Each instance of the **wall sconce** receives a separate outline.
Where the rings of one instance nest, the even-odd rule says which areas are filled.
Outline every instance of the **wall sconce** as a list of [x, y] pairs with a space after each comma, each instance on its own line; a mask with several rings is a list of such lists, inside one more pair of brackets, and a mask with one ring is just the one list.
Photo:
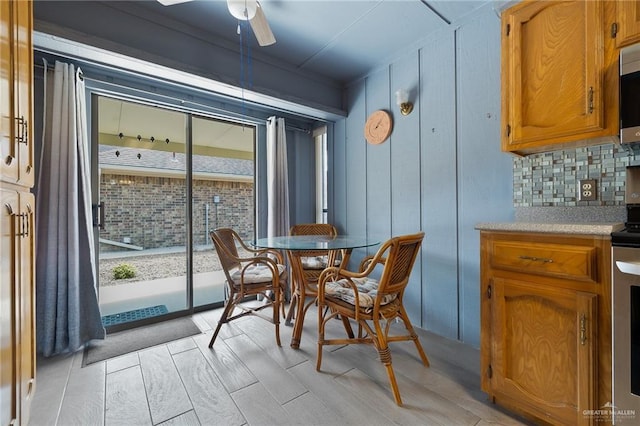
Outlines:
[[402, 115], [408, 115], [412, 112], [413, 108], [413, 104], [409, 100], [409, 92], [404, 89], [399, 89], [396, 93], [396, 104], [400, 107], [400, 111]]

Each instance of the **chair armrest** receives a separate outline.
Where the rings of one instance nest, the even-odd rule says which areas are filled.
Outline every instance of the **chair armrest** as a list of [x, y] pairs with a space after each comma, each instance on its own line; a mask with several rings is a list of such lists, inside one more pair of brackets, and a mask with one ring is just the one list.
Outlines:
[[348, 285], [353, 289], [355, 298], [354, 302], [356, 321], [358, 318], [360, 309], [359, 294], [356, 284], [352, 280], [352, 278], [361, 278], [365, 276], [359, 273], [356, 273], [336, 267], [329, 267], [322, 272], [318, 280], [317, 290], [318, 292], [318, 302], [320, 306], [325, 305], [325, 286], [327, 282], [331, 282], [338, 281], [343, 279], [347, 281]]
[[256, 254], [260, 256], [273, 256], [276, 258], [276, 262], [282, 264], [284, 264], [284, 259], [282, 254], [280, 251], [273, 249], [266, 248], [264, 249], [259, 249], [255, 251]]
[[268, 255], [273, 255], [276, 259], [277, 263], [284, 264], [283, 256], [280, 252], [274, 249], [266, 248], [261, 248], [255, 249], [257, 248], [250, 247], [242, 240], [238, 238], [238, 241], [243, 250], [252, 253], [257, 256]]
[[361, 262], [359, 266], [359, 270], [361, 273], [365, 272], [369, 268], [373, 269], [378, 264], [384, 265], [386, 262], [386, 258], [382, 257], [377, 257], [372, 255], [364, 258]]
[[[240, 280], [239, 284], [242, 292], [244, 293], [245, 279], [245, 275], [247, 271], [251, 266], [256, 265], [263, 264], [267, 266], [271, 272], [272, 278], [273, 287], [278, 289], [280, 278], [280, 271], [277, 264], [274, 260], [267, 256], [255, 256], [247, 258], [239, 258], [236, 260], [240, 261], [242, 266], [240, 270]], [[247, 262], [244, 265], [243, 262]]]

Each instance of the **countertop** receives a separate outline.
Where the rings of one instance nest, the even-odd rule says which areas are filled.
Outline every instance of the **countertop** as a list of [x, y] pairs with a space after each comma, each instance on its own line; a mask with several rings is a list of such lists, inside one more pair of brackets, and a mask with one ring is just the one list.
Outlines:
[[524, 232], [551, 233], [576, 234], [589, 235], [608, 235], [612, 232], [618, 231], [624, 228], [624, 223], [620, 222], [612, 223], [603, 223], [599, 222], [587, 223], [546, 223], [524, 222], [507, 222], [503, 223], [480, 223], [476, 224], [475, 229], [483, 231], [501, 231]]

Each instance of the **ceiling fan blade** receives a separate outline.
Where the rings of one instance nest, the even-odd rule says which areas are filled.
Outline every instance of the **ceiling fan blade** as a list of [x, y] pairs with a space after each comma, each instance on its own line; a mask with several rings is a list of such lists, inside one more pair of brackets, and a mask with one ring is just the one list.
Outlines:
[[250, 24], [257, 40], [260, 46], [266, 46], [274, 44], [276, 41], [274, 36], [267, 21], [266, 17], [262, 9], [262, 7], [259, 2], [256, 11], [255, 16], [250, 20]]
[[172, 5], [187, 2], [192, 0], [156, 0], [164, 6], [170, 6]]

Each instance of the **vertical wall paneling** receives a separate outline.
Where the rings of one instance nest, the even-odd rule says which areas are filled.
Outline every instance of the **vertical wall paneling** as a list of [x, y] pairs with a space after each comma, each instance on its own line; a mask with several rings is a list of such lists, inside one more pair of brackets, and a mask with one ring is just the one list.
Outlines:
[[[422, 327], [452, 339], [458, 339], [458, 308], [457, 245], [457, 197], [456, 136], [455, 35], [454, 31], [445, 31], [437, 38], [426, 44], [420, 51], [420, 102], [422, 186], [422, 227], [426, 234], [422, 254], [422, 308], [423, 322]], [[499, 148], [496, 141], [495, 148]]]
[[[415, 325], [479, 347], [479, 234], [474, 227], [478, 222], [496, 222], [513, 220], [512, 183], [512, 156], [500, 151], [499, 125], [500, 103], [500, 27], [498, 18], [489, 3], [454, 25], [449, 26], [420, 43], [418, 51], [402, 55], [390, 64], [351, 84], [347, 89], [349, 117], [336, 125], [333, 154], [334, 204], [332, 210], [337, 223], [346, 225], [344, 231], [355, 234], [370, 233], [389, 225], [391, 235], [408, 232], [420, 227], [427, 233], [421, 255], [405, 300]], [[383, 106], [388, 101], [395, 121], [391, 139], [378, 147], [367, 147], [363, 135], [363, 126], [368, 113]], [[402, 85], [419, 84], [415, 109], [409, 117], [401, 116], [395, 104], [395, 91]], [[343, 135], [346, 147], [340, 150]], [[361, 251], [353, 260], [360, 261]], [[383, 205], [388, 199], [389, 207]]]
[[328, 133], [328, 195], [330, 198], [328, 201], [328, 222], [334, 224], [337, 228], [339, 233], [346, 232], [346, 188], [345, 184], [346, 180], [346, 118], [335, 123], [332, 130], [329, 126]]
[[[344, 185], [346, 189], [346, 232], [355, 235], [366, 235], [367, 229], [367, 215], [366, 211], [367, 201], [367, 184], [366, 179], [367, 149], [363, 131], [366, 115], [366, 106], [365, 81], [363, 80], [348, 88], [349, 110], [349, 117], [346, 123], [345, 165], [346, 169]], [[364, 255], [364, 250], [354, 250], [351, 263], [357, 266]]]
[[[392, 109], [394, 120], [394, 127], [390, 142], [390, 154], [391, 172], [388, 184], [391, 189], [390, 217], [391, 221], [391, 235], [398, 235], [418, 232], [421, 228], [421, 156], [419, 86], [419, 59], [418, 52], [416, 51], [398, 60], [391, 65], [390, 82], [390, 93]], [[411, 321], [417, 325], [422, 324], [421, 307], [421, 296], [422, 292], [421, 277], [422, 264], [418, 259], [410, 277], [410, 282], [406, 290], [404, 303]], [[414, 109], [410, 115], [404, 117], [400, 112], [396, 102], [395, 92], [402, 87], [410, 92], [410, 99], [414, 104]]]
[[477, 222], [497, 222], [514, 220], [512, 193], [512, 159], [510, 155], [501, 152], [499, 148], [500, 98], [500, 22], [498, 17], [486, 7], [487, 12], [466, 23], [456, 31], [458, 167], [458, 222], [459, 244], [458, 248], [460, 305], [460, 340], [479, 347], [479, 307], [480, 303], [479, 286], [479, 233], [473, 228]]
[[[386, 141], [377, 145], [368, 144], [362, 136], [362, 143], [366, 148], [366, 188], [367, 192], [366, 203], [366, 212], [367, 234], [385, 240], [391, 236], [391, 188], [390, 183], [392, 170], [391, 169], [390, 157], [396, 126], [395, 122], [392, 136]], [[389, 67], [385, 67], [380, 70], [368, 76], [365, 83], [366, 99], [366, 116], [380, 109], [392, 112], [392, 116], [397, 119], [390, 107], [390, 97], [389, 90], [382, 90], [378, 88], [389, 88]], [[377, 247], [369, 248], [368, 253], [375, 252]]]
[[289, 180], [289, 193], [293, 195], [293, 199], [290, 200], [290, 208], [291, 212], [290, 221], [291, 225], [298, 223], [308, 223], [315, 222], [315, 206], [316, 202], [315, 193], [315, 147], [312, 136], [313, 135], [296, 130], [287, 130], [286, 135], [287, 139]]

